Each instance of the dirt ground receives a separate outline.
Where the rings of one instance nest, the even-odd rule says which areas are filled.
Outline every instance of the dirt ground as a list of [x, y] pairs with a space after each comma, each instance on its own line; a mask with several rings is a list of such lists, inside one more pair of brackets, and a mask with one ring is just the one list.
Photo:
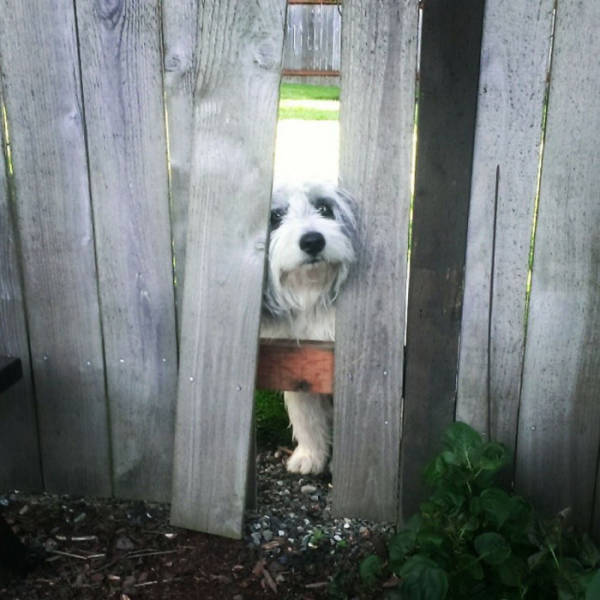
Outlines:
[[336, 519], [331, 516], [328, 495], [329, 483], [326, 478], [298, 478], [287, 473], [284, 467], [285, 453], [268, 451], [259, 455], [258, 507], [247, 514], [244, 540], [231, 540], [171, 527], [168, 522], [169, 505], [71, 497], [46, 494], [34, 495], [15, 492], [0, 497], [0, 513], [27, 548], [26, 573], [0, 566], [0, 598], [10, 600], [114, 599], [119, 600], [163, 599], [242, 600], [261, 598], [316, 600], [322, 598], [381, 598], [383, 590], [376, 592], [363, 589], [358, 578], [358, 565], [361, 558], [373, 552], [385, 555], [385, 526], [349, 519]]

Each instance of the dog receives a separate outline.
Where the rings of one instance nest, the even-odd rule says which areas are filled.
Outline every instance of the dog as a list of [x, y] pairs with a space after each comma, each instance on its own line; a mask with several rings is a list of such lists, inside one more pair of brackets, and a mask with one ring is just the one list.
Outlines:
[[[312, 182], [278, 187], [273, 192], [270, 219], [270, 230], [267, 257], [267, 274], [262, 303], [261, 338], [274, 338], [334, 341], [335, 331], [335, 301], [357, 255], [357, 233], [354, 201], [348, 193], [333, 184]], [[287, 462], [287, 470], [294, 473], [306, 474], [323, 472], [327, 466], [330, 451], [333, 410], [332, 396], [288, 391], [284, 393], [284, 401], [297, 445]]]

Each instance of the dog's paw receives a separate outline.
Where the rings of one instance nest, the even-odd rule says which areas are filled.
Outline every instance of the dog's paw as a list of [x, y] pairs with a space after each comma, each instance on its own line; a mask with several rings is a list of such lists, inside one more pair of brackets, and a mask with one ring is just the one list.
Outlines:
[[327, 463], [327, 455], [325, 454], [314, 452], [302, 446], [298, 446], [294, 451], [288, 460], [286, 467], [289, 472], [303, 474], [318, 474], [324, 471]]

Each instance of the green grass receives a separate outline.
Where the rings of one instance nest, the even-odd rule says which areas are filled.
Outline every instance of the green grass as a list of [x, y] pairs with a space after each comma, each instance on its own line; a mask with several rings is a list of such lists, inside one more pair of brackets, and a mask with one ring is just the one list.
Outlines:
[[339, 120], [339, 110], [332, 110], [312, 108], [309, 106], [296, 106], [292, 107], [279, 107], [279, 119], [290, 119], [313, 120]]
[[338, 86], [324, 86], [289, 83], [282, 83], [280, 89], [280, 100], [289, 99], [324, 100], [339, 100], [340, 90]]
[[[339, 101], [339, 87], [335, 86], [324, 86], [288, 83], [282, 83], [280, 90], [280, 100], [283, 101], [280, 105], [279, 110], [279, 119], [322, 120], [339, 120], [339, 110], [336, 101]], [[285, 105], [287, 100], [304, 101], [297, 105], [293, 106]], [[331, 101], [331, 108], [322, 106], [322, 101]], [[311, 103], [315, 101], [321, 101], [318, 107]]]

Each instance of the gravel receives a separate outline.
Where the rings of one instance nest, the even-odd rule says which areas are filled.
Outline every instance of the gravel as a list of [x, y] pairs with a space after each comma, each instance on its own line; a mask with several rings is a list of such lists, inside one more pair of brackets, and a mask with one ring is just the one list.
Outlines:
[[332, 488], [330, 476], [301, 476], [288, 473], [285, 468], [287, 452], [282, 449], [274, 451], [264, 451], [258, 455], [258, 474], [257, 507], [246, 512], [245, 540], [249, 548], [257, 548], [270, 563], [277, 562], [282, 565], [312, 561], [312, 554], [318, 551], [319, 555], [327, 554], [333, 557], [337, 552], [365, 554], [365, 547], [376, 550], [383, 545], [383, 540], [393, 532], [393, 524], [371, 522], [366, 520], [334, 517], [329, 493]]

